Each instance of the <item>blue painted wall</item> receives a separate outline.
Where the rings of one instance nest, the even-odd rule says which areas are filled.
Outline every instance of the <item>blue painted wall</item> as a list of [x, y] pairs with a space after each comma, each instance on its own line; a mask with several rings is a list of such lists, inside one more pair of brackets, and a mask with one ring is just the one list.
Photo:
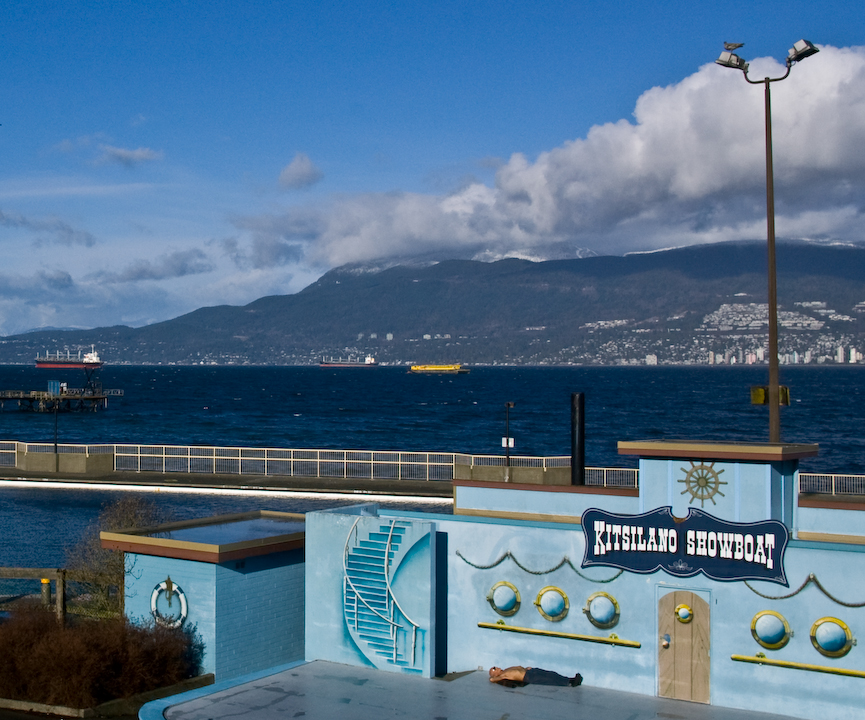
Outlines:
[[[659, 652], [658, 603], [663, 594], [679, 589], [695, 592], [711, 603], [711, 704], [778, 713], [795, 717], [848, 720], [860, 717], [865, 679], [811, 671], [751, 664], [732, 660], [732, 655], [755, 656], [762, 652], [769, 658], [815, 666], [865, 672], [865, 648], [855, 645], [845, 657], [833, 658], [819, 654], [810, 641], [810, 629], [822, 617], [835, 617], [847, 624], [856, 639], [865, 628], [865, 546], [791, 541], [784, 561], [790, 588], [767, 582], [715, 582], [701, 575], [682, 580], [660, 572], [643, 576], [607, 568], [580, 569], [584, 548], [583, 528], [573, 525], [434, 516], [437, 531], [447, 534], [448, 610], [447, 671], [467, 671], [482, 666], [517, 664], [545, 667], [568, 675], [581, 671], [589, 685], [656, 695], [658, 691], [657, 662]], [[774, 651], [758, 644], [751, 634], [751, 620], [763, 609], [783, 614], [795, 634], [785, 647]], [[641, 643], [638, 649], [479, 628], [478, 622], [497, 623], [574, 634], [607, 637], [611, 634]], [[617, 598], [621, 613], [618, 625], [605, 631], [594, 627], [582, 611], [590, 595], [602, 590]], [[533, 604], [541, 588], [557, 586], [569, 597], [569, 615], [555, 624], [544, 618]], [[493, 585], [502, 580], [511, 582], [521, 593], [521, 609], [512, 617], [500, 617], [486, 599]], [[808, 580], [813, 575], [827, 593]], [[566, 558], [571, 561], [554, 570]], [[865, 519], [859, 519], [860, 534]], [[397, 515], [383, 510], [382, 516]]]
[[216, 661], [215, 650], [217, 637], [216, 622], [216, 565], [192, 561], [129, 553], [127, 559], [125, 615], [134, 621], [151, 619], [151, 596], [154, 588], [169, 577], [185, 594], [188, 604], [188, 613], [186, 624], [195, 624], [205, 644], [204, 673], [216, 673]]
[[134, 620], [151, 618], [151, 596], [153, 589], [168, 577], [184, 592], [188, 603], [187, 624], [195, 624], [205, 644], [204, 673], [216, 673], [217, 681], [303, 658], [304, 646], [304, 559], [302, 550], [250, 558], [220, 565], [129, 553], [126, 587], [126, 615]]
[[221, 680], [304, 658], [304, 564], [303, 549], [289, 552], [276, 553], [223, 564], [216, 566], [216, 638], [214, 648], [216, 677]]
[[432, 523], [418, 521], [408, 522], [411, 527], [399, 551], [394, 553], [391, 583], [392, 595], [399, 604], [399, 609], [386, 609], [385, 590], [373, 566], [381, 563], [377, 557], [371, 557], [369, 572], [362, 571], [353, 581], [360, 587], [366, 582], [376, 586], [374, 599], [369, 598], [370, 608], [360, 630], [376, 628], [384, 632], [390, 625], [377, 615], [411, 618], [419, 627], [414, 634], [403, 621], [400, 629], [396, 629], [397, 659], [391, 662], [385, 654], [384, 639], [377, 645], [365, 642], [352, 621], [354, 610], [346, 611], [345, 564], [347, 541], [350, 547], [381, 542], [382, 529], [393, 519], [378, 518], [375, 505], [343, 510], [332, 510], [309, 513], [306, 517], [306, 659], [310, 661], [319, 659], [353, 665], [368, 665], [395, 672], [410, 672], [432, 676], [436, 666], [434, 639], [436, 627], [434, 595], [435, 591], [435, 543]]

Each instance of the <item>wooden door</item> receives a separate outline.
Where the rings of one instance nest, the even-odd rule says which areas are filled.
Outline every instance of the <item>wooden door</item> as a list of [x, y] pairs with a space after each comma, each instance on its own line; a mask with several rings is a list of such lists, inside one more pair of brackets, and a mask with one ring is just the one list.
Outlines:
[[663, 596], [658, 603], [659, 651], [658, 664], [659, 696], [704, 703], [710, 703], [710, 604], [694, 592], [676, 591]]

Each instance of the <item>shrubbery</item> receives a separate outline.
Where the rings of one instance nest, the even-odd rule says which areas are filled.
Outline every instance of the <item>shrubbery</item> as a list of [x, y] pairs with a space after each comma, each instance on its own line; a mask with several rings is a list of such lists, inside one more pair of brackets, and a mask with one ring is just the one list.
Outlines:
[[193, 628], [171, 629], [152, 623], [137, 626], [125, 619], [68, 621], [66, 628], [59, 625], [54, 614], [37, 607], [16, 610], [11, 618], [0, 625], [0, 697], [77, 708], [91, 707], [113, 699], [125, 698], [154, 689], [171, 685], [200, 674], [204, 650], [203, 643]]

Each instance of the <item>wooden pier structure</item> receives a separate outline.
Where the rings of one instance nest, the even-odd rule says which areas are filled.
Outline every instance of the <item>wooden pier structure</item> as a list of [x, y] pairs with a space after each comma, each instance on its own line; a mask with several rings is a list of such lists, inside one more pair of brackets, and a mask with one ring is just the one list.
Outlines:
[[98, 387], [91, 389], [64, 388], [57, 392], [52, 390], [42, 391], [0, 390], [0, 411], [10, 410], [51, 413], [56, 412], [82, 412], [89, 411], [93, 412], [107, 407], [109, 398], [123, 396], [123, 390], [113, 389], [104, 389]]

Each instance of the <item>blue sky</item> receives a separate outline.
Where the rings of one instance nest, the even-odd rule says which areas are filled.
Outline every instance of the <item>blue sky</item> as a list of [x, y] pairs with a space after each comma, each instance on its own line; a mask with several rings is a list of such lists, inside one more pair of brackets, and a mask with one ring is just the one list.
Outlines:
[[351, 261], [372, 267], [415, 260], [576, 257], [587, 252], [611, 255], [705, 242], [761, 238], [765, 235], [762, 88], [746, 84], [740, 73], [713, 65], [724, 40], [742, 42], [754, 77], [779, 72], [791, 44], [804, 36], [823, 48], [773, 88], [778, 236], [826, 242], [863, 242], [865, 181], [865, 5], [846, 2], [474, 2], [138, 2], [7, 0], [0, 16], [0, 248], [0, 335], [41, 327], [141, 326], [212, 304], [244, 304], [264, 295], [297, 292], [331, 268]]

